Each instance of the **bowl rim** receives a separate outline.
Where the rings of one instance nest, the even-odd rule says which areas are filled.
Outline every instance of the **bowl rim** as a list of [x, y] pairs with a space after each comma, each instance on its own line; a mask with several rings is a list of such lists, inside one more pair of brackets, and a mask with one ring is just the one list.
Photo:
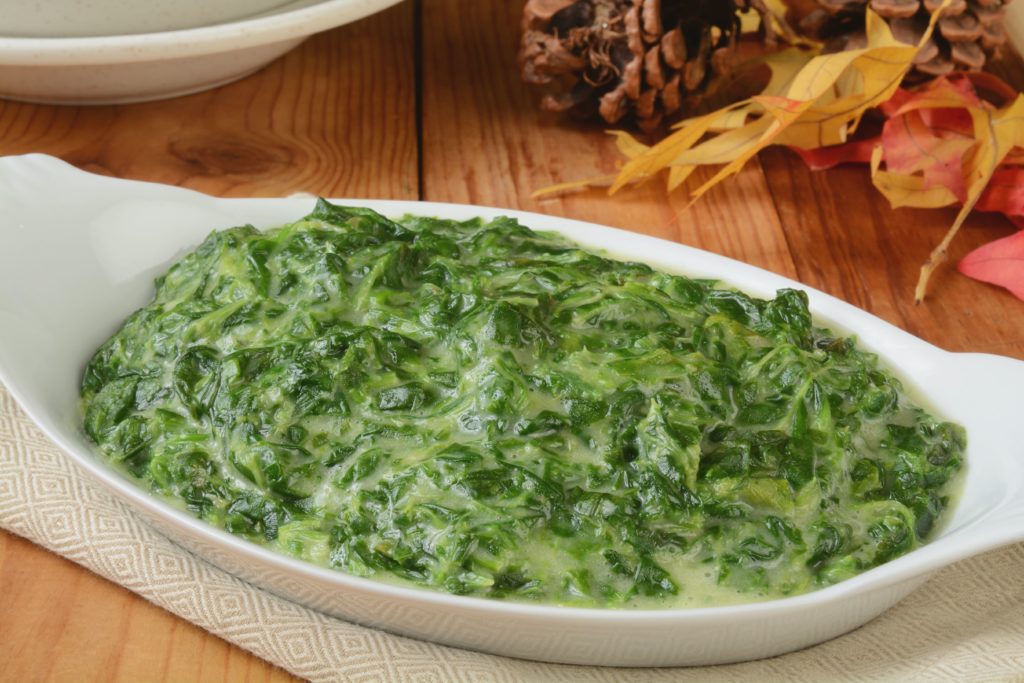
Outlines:
[[397, 4], [403, 0], [320, 0], [312, 4], [289, 9], [288, 5], [254, 16], [206, 26], [158, 32], [137, 33], [109, 36], [60, 37], [22, 37], [0, 36], [0, 65], [35, 66], [119, 64], [178, 58], [239, 50], [306, 36], [357, 20]]
[[[739, 618], [762, 618], [794, 613], [810, 607], [832, 605], [858, 595], [914, 580], [956, 561], [1024, 539], [1024, 477], [983, 513], [980, 520], [990, 522], [974, 533], [946, 532], [907, 554], [837, 584], [795, 596], [723, 606], [616, 609], [529, 603], [448, 594], [436, 590], [355, 576], [300, 560], [230, 534], [147, 492], [84, 445], [84, 440], [67, 439], [67, 432], [33, 409], [33, 403], [10, 378], [10, 373], [0, 361], [0, 380], [33, 422], [95, 480], [124, 501], [197, 540], [205, 542], [281, 572], [343, 590], [356, 590], [368, 595], [473, 614], [507, 615], [569, 622], [584, 619], [618, 624], [711, 625]], [[651, 256], [651, 262], [673, 260], [679, 263], [677, 271], [688, 267], [678, 255], [710, 261], [709, 270], [731, 269], [726, 283], [739, 289], [796, 287], [809, 293], [815, 318], [842, 327], [846, 315], [854, 327], [871, 326], [885, 339], [897, 339], [908, 346], [911, 354], [969, 373], [984, 371], [1001, 380], [1009, 371], [1024, 379], [1024, 362], [995, 355], [948, 352], [844, 301], [775, 273], [720, 255], [651, 236], [552, 215], [463, 204], [398, 200], [334, 199], [335, 202], [366, 206], [389, 216], [403, 215], [416, 206], [422, 213], [458, 219], [470, 216], [510, 216], [542, 230], [556, 229], [579, 241], [576, 235], [586, 230], [596, 235], [595, 241], [604, 241], [615, 235], [642, 245], [663, 245], [670, 256]], [[71, 176], [131, 192], [133, 188], [157, 188], [183, 202], [210, 202], [214, 204], [268, 206], [275, 202], [310, 203], [309, 198], [218, 198], [178, 187], [102, 176], [82, 171], [51, 156], [36, 154], [0, 159], [0, 174], [5, 170]], [[978, 522], [977, 518], [966, 525], [973, 528]]]

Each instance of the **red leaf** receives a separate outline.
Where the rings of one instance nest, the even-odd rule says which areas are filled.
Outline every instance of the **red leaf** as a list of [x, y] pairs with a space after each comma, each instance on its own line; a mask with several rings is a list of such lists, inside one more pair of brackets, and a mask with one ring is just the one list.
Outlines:
[[982, 246], [965, 256], [958, 265], [958, 270], [963, 274], [974, 279], [1004, 287], [1010, 291], [1018, 298], [1024, 300], [1024, 230]]
[[939, 136], [945, 138], [960, 137], [974, 139], [973, 120], [966, 109], [953, 109], [937, 108], [935, 109], [921, 109], [917, 110], [921, 117], [923, 122]]
[[1024, 216], [1024, 168], [1018, 167], [1006, 167], [996, 171], [975, 207], [976, 210], [1001, 212], [1009, 216]]
[[[886, 115], [890, 117], [901, 115], [909, 111], [925, 108], [943, 108], [941, 102], [952, 103], [957, 107], [981, 107], [982, 103], [971, 81], [965, 78], [953, 78], [940, 77], [909, 93], [909, 97], [902, 97], [895, 111], [885, 111]], [[896, 103], [895, 99], [889, 103]]]
[[888, 101], [884, 102], [879, 105], [880, 110], [886, 118], [890, 118], [913, 97], [913, 92], [902, 88], [899, 88]]
[[866, 163], [870, 162], [873, 150], [881, 142], [878, 137], [865, 140], [852, 142], [845, 144], [812, 149], [790, 148], [800, 156], [810, 169], [814, 171], [828, 169], [843, 163]]

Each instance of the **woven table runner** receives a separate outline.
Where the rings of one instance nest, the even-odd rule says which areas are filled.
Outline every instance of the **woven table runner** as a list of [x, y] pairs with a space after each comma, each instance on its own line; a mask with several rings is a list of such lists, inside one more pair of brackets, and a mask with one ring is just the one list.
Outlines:
[[361, 627], [303, 608], [252, 586], [190, 554], [144, 524], [127, 507], [91, 481], [36, 428], [0, 386], [0, 527], [45, 547], [134, 592], [157, 605], [301, 677], [315, 681], [490, 682], [570, 681], [574, 682], [737, 681], [1024, 681], [1024, 544], [997, 551], [949, 567], [889, 612], [854, 632], [818, 646], [776, 658], [734, 665], [686, 669], [621, 669], [568, 666], [516, 660], [440, 646]]

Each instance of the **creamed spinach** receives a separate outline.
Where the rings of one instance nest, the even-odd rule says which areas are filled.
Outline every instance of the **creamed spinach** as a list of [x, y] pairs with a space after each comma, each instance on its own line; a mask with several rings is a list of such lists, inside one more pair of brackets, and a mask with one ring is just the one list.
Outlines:
[[452, 593], [589, 606], [705, 605], [790, 595], [835, 583], [908, 552], [923, 541], [946, 509], [966, 444], [963, 430], [918, 408], [874, 356], [811, 322], [805, 293], [782, 289], [773, 300], [759, 300], [723, 286], [587, 253], [561, 237], [535, 232], [507, 218], [463, 223], [411, 216], [394, 222], [371, 211], [320, 202], [310, 217], [265, 233], [247, 226], [214, 233], [157, 280], [154, 301], [132, 315], [90, 360], [83, 377], [84, 429], [106, 455], [159, 495], [175, 499], [196, 515], [230, 532], [298, 557], [360, 576], [396, 578]]

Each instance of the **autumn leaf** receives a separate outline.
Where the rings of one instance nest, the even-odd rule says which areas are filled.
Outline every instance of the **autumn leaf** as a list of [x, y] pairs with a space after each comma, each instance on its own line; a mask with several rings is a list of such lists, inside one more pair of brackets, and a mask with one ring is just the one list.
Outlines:
[[[965, 107], [983, 107], [983, 101], [978, 95], [970, 79], [966, 78], [938, 78], [928, 82], [924, 86], [913, 91], [901, 90], [898, 104], [895, 97], [889, 101], [889, 105], [897, 105], [895, 109], [891, 109], [886, 113], [891, 119], [911, 111], [943, 109], [958, 110]], [[968, 132], [961, 128], [960, 132]]]
[[828, 169], [844, 163], [869, 163], [875, 148], [881, 144], [881, 139], [877, 137], [839, 145], [810, 149], [792, 148], [799, 155], [810, 169], [815, 171]]
[[921, 173], [925, 187], [943, 186], [949, 189], [956, 199], [963, 200], [965, 191], [961, 166], [963, 157], [975, 142], [971, 137], [935, 129], [926, 122], [921, 110], [911, 110], [886, 122], [883, 130], [881, 143], [885, 153], [884, 160], [889, 173], [908, 174]]
[[974, 279], [1004, 287], [1019, 298], [1024, 299], [1024, 230], [987, 244], [975, 250], [963, 258], [958, 266], [958, 270], [963, 274]]
[[[962, 208], [956, 220], [922, 269], [915, 292], [916, 301], [923, 300], [931, 273], [945, 258], [946, 250], [971, 210], [999, 211], [1009, 216], [1024, 214], [1024, 99], [993, 75], [973, 75], [939, 78], [913, 90], [898, 89], [878, 110], [887, 117], [880, 136], [844, 144], [809, 150], [794, 148], [814, 170], [847, 161], [870, 163], [873, 183], [894, 207], [935, 208], [960, 204]], [[1000, 108], [980, 97], [977, 85], [1009, 104]]]
[[950, 189], [941, 185], [927, 186], [922, 175], [892, 173], [880, 169], [884, 151], [883, 147], [877, 146], [871, 160], [871, 176], [874, 184], [889, 200], [893, 208], [907, 207], [928, 208], [938, 208], [955, 204], [958, 198]]
[[915, 293], [915, 301], [923, 301], [931, 274], [947, 257], [948, 247], [977, 203], [1002, 162], [1015, 147], [1024, 147], [1024, 95], [1019, 95], [1011, 105], [997, 111], [974, 107], [968, 109], [973, 120], [976, 142], [963, 159], [963, 175], [967, 188], [964, 204], [953, 225], [922, 267]]
[[[922, 47], [929, 41], [944, 10], [960, 0], [942, 0], [916, 46], [896, 41], [889, 25], [867, 6], [864, 47], [823, 55], [820, 46], [806, 43], [747, 61], [736, 69], [736, 78], [724, 84], [714, 107], [729, 95], [736, 98], [756, 72], [764, 86], [760, 93], [677, 123], [666, 138], [647, 146], [621, 130], [612, 133], [625, 160], [615, 174], [555, 186], [535, 192], [536, 196], [586, 187], [607, 187], [611, 195], [629, 185], [646, 183], [667, 171], [667, 190], [677, 190], [699, 166], [718, 166], [713, 177], [690, 193], [694, 201], [724, 180], [737, 173], [762, 150], [771, 145], [789, 145], [814, 170], [849, 162], [870, 164], [872, 181], [893, 207], [942, 207], [961, 204], [959, 215], [922, 268], [914, 295], [918, 302], [924, 298], [930, 276], [945, 260], [949, 245], [973, 209], [1000, 211], [1011, 216], [1024, 214], [1024, 97], [990, 73], [938, 78], [915, 90], [900, 87]], [[880, 134], [856, 139], [863, 118], [874, 110], [886, 118]], [[779, 18], [782, 0], [765, 0]]]
[[[894, 38], [888, 24], [870, 9], [866, 9], [866, 47], [830, 54], [820, 54], [820, 47], [785, 49], [760, 58], [757, 65], [769, 68], [771, 76], [761, 94], [679, 123], [671, 134], [654, 145], [622, 144], [627, 133], [618, 132], [620, 147], [627, 158], [608, 191], [612, 194], [631, 184], [645, 183], [668, 169], [668, 188], [676, 188], [700, 165], [722, 166], [713, 177], [691, 194], [694, 201], [727, 177], [738, 173], [757, 153], [768, 146], [782, 144], [808, 149], [845, 142], [857, 128], [866, 111], [889, 100], [895, 94], [921, 46], [929, 40], [941, 11], [955, 0], [944, 0], [934, 14], [918, 45], [905, 45]], [[605, 177], [543, 189], [534, 196], [586, 186], [605, 185]]]
[[1003, 213], [1009, 216], [1024, 216], [1024, 168], [1018, 167], [1010, 167], [997, 170], [990, 181], [975, 208], [980, 211], [991, 211]]

